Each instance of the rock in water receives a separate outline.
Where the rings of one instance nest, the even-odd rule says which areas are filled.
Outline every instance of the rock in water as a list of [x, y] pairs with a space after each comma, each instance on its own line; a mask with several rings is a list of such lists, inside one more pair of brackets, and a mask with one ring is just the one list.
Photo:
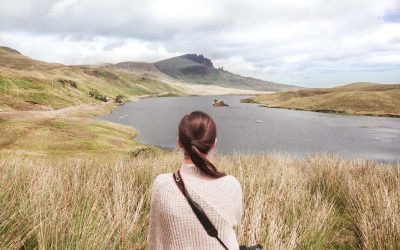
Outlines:
[[230, 106], [224, 102], [225, 101], [214, 99], [214, 101], [213, 106], [215, 107], [219, 107]]

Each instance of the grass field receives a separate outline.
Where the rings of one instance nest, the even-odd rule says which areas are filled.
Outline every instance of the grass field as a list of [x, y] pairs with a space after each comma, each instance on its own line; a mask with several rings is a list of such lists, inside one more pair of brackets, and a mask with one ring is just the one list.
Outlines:
[[251, 99], [258, 104], [273, 108], [280, 108], [304, 110], [322, 112], [326, 112], [363, 115], [388, 116], [400, 117], [400, 84], [390, 84], [356, 83], [339, 87], [323, 89], [309, 89], [276, 93], [257, 96]]
[[[245, 210], [243, 219], [237, 231], [240, 242], [249, 243], [260, 242], [269, 249], [400, 249], [400, 167], [385, 165], [364, 161], [345, 161], [337, 157], [322, 155], [300, 160], [284, 155], [238, 155], [213, 157], [219, 168], [237, 177], [243, 186]], [[68, 160], [2, 156], [0, 162], [1, 175], [0, 184], [0, 249], [145, 249], [149, 211], [150, 185], [157, 174], [176, 170], [181, 164], [181, 153], [140, 154], [135, 157], [125, 157], [99, 160], [91, 157], [75, 157]]]

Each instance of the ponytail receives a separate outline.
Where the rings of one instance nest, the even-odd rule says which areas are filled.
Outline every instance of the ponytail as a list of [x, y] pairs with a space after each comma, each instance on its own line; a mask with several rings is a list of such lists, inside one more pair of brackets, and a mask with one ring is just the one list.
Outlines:
[[216, 127], [214, 122], [210, 116], [203, 112], [199, 111], [195, 111], [189, 115], [185, 115], [182, 119], [179, 125], [179, 142], [183, 145], [185, 152], [190, 158], [194, 165], [204, 172], [210, 176], [214, 178], [219, 178], [225, 176], [226, 174], [222, 172], [218, 171], [214, 164], [209, 161], [206, 156], [213, 146], [215, 142], [216, 138]]
[[196, 145], [192, 144], [191, 143], [188, 151], [187, 149], [188, 154], [194, 165], [212, 177], [217, 178], [225, 176], [225, 173], [218, 171], [214, 164], [210, 161], [207, 158], [202, 152], [200, 152]]

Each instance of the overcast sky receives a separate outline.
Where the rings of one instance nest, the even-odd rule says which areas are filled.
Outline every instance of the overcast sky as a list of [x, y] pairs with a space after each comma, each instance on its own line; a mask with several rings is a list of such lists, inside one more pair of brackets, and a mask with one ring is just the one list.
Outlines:
[[90, 64], [100, 62], [141, 61], [151, 62], [187, 53], [203, 54], [213, 60], [215, 66], [222, 66], [231, 72], [277, 82], [297, 85], [325, 87], [358, 81], [370, 81], [386, 83], [400, 83], [400, 0], [215, 0], [114, 0], [110, 1], [94, 0], [0, 0], [0, 44], [14, 48], [26, 55], [36, 59], [67, 64]]

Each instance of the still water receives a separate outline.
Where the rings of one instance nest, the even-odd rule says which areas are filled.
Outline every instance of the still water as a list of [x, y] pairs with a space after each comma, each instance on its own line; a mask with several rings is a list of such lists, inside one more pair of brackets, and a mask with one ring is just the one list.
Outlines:
[[[400, 161], [400, 119], [376, 117], [340, 115], [280, 109], [263, 108], [255, 104], [243, 104], [239, 102], [245, 96], [202, 96], [198, 97], [176, 97], [146, 98], [135, 102], [131, 102], [117, 108], [110, 114], [96, 118], [131, 126], [139, 130], [138, 141], [147, 144], [151, 144], [170, 149], [176, 148], [177, 126], [183, 115], [195, 110], [201, 110], [211, 115], [217, 123], [217, 152], [221, 153], [244, 152], [258, 153], [263, 152], [282, 152], [302, 156], [319, 152], [338, 153], [347, 158], [357, 158], [372, 159], [382, 161]], [[230, 107], [211, 107], [214, 99], [222, 100], [227, 103]]]

